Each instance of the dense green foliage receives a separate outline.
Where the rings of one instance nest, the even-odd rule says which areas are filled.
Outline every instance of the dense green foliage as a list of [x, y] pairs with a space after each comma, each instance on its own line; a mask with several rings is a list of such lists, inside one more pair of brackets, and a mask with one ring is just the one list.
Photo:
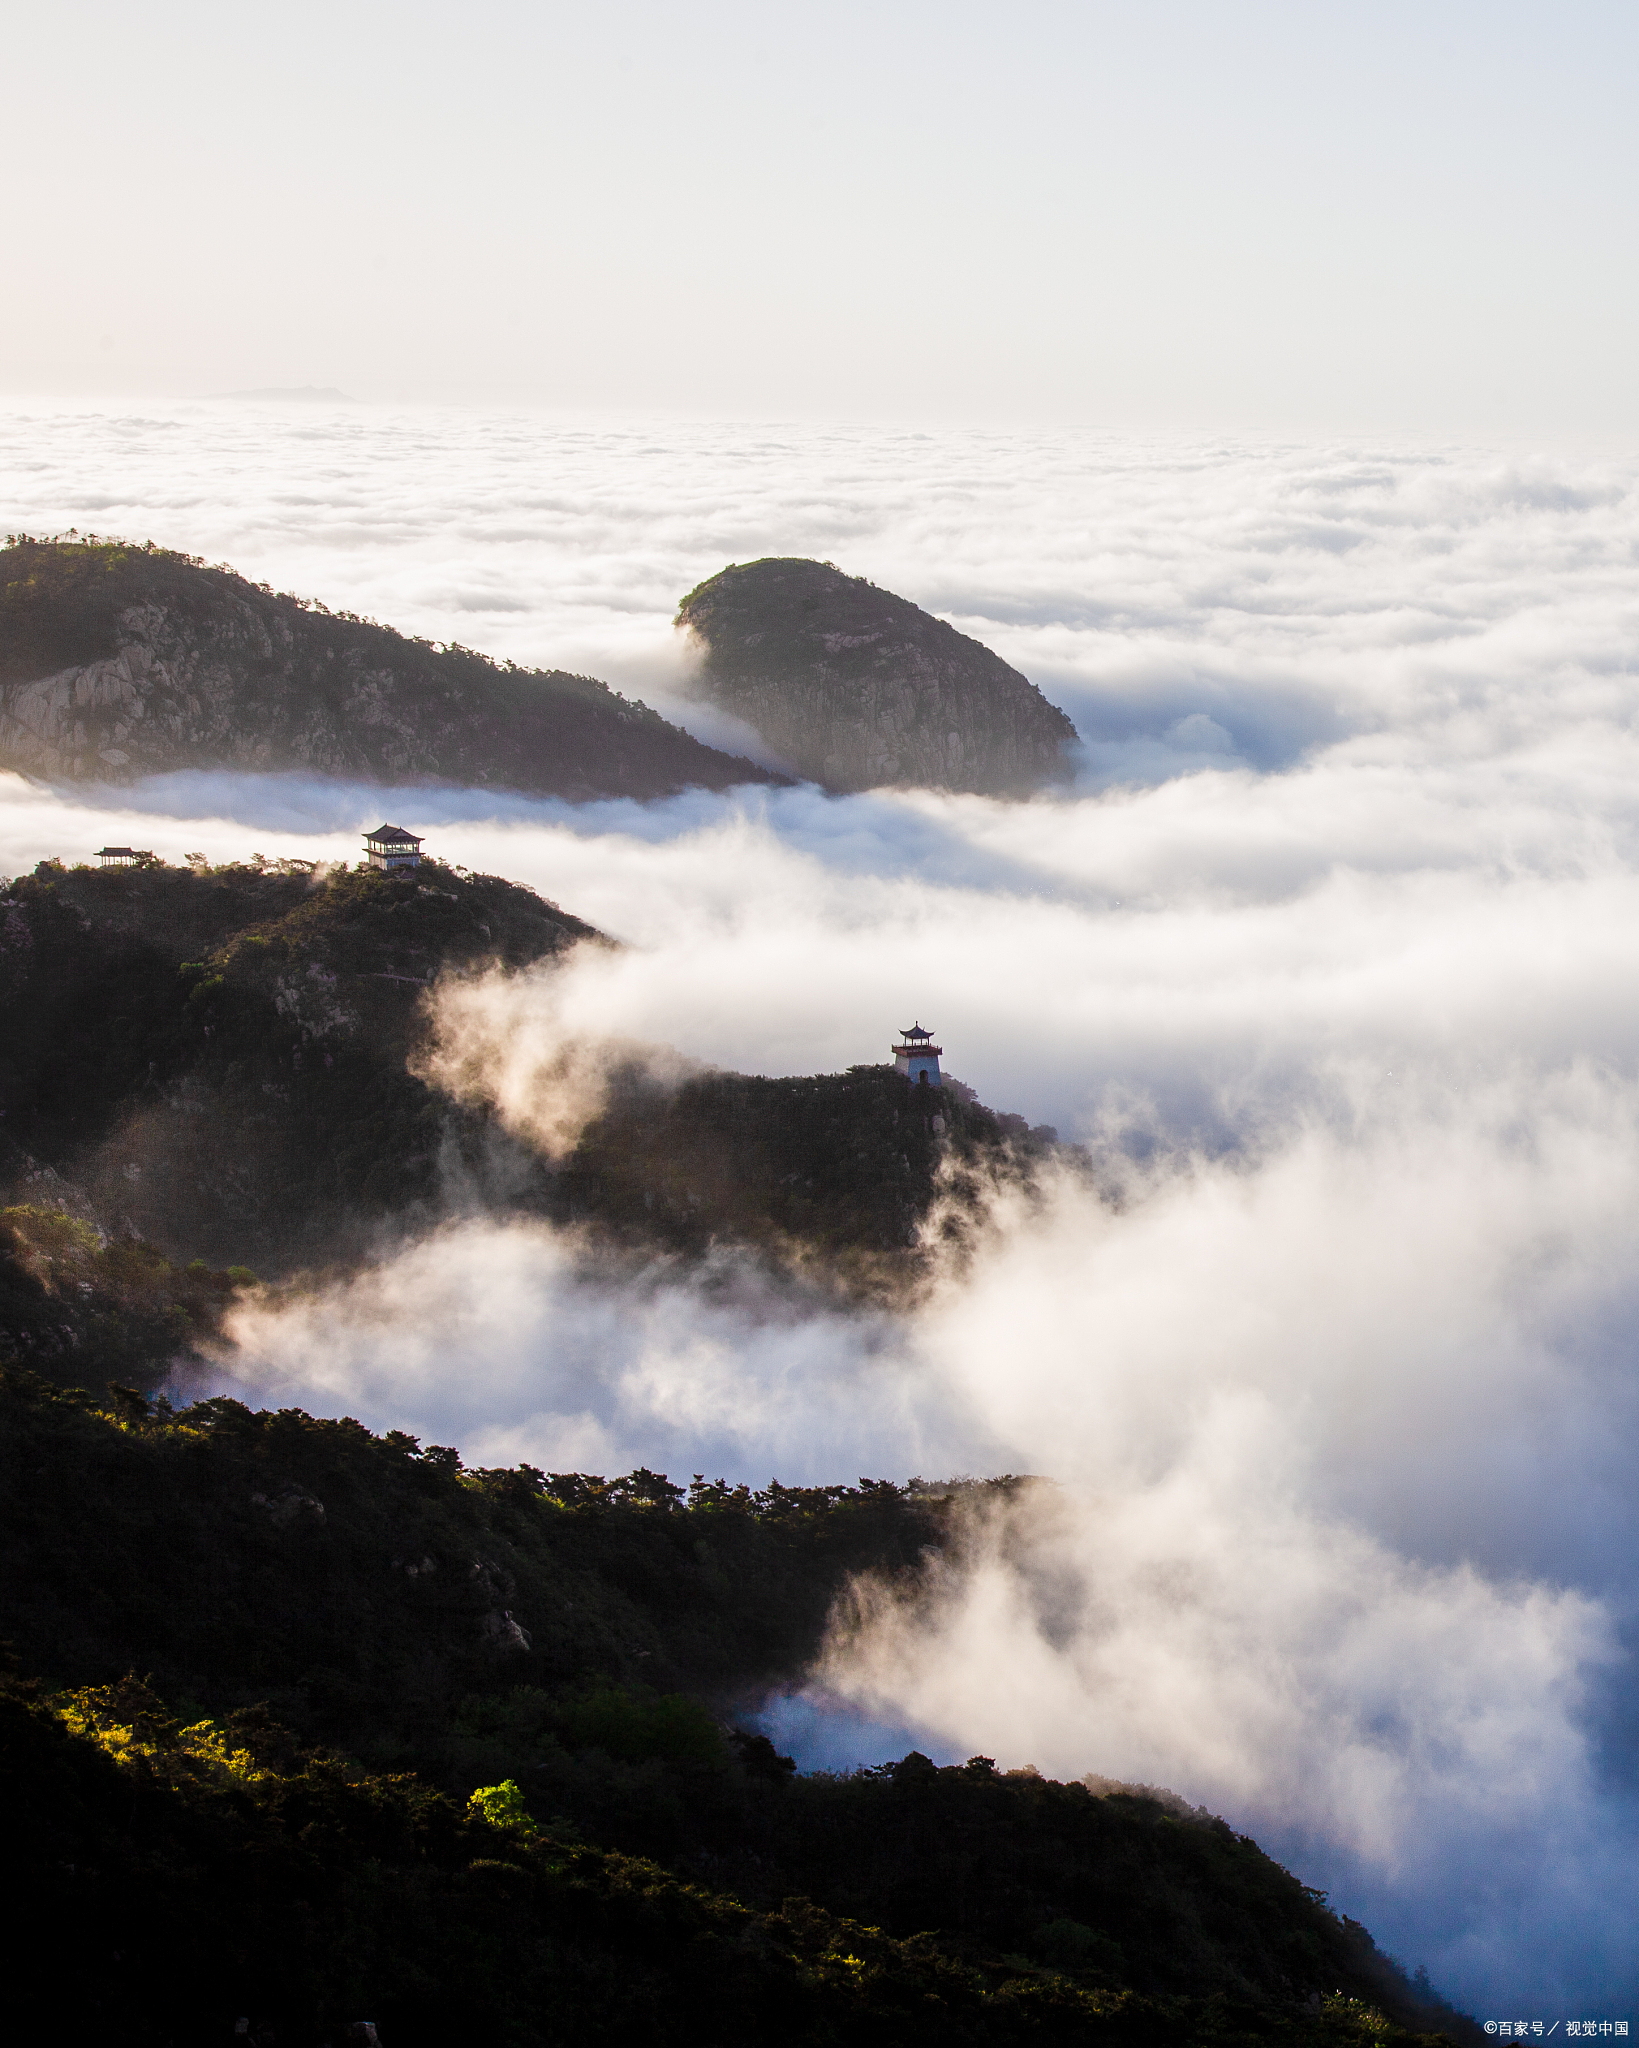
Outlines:
[[[1350, 2048], [1404, 2036], [1366, 1996], [1340, 1991], [1283, 2007], [1243, 1994], [1152, 1996], [1108, 1984], [1071, 1935], [1055, 1930], [1050, 1959], [1003, 1955], [924, 1933], [902, 1938], [793, 1895], [769, 1909], [532, 1821], [514, 1785], [489, 1787], [464, 1807], [405, 1778], [369, 1774], [335, 1756], [302, 1751], [256, 1716], [181, 1727], [146, 1688], [132, 1684], [38, 1700], [0, 1695], [0, 1782], [15, 1870], [29, 1875], [9, 1928], [24, 1966], [8, 1979], [8, 2015], [35, 2038], [189, 2045], [226, 2040], [242, 2018], [260, 2042], [317, 2043], [371, 2020], [388, 2048], [600, 2041], [919, 2044], [982, 2043], [1285, 2043]], [[887, 1827], [902, 1791], [892, 1778], [875, 1791]]]
[[796, 1778], [763, 1737], [730, 1729], [736, 1708], [806, 1661], [849, 1572], [909, 1573], [960, 1530], [962, 1489], [739, 1487], [462, 1468], [453, 1453], [294, 1412], [256, 1416], [231, 1401], [155, 1413], [0, 1374], [0, 1579], [15, 1657], [37, 1677], [0, 1702], [0, 1768], [14, 1854], [35, 1874], [24, 1937], [69, 2037], [101, 2024], [136, 2042], [222, 2038], [239, 2015], [303, 2042], [369, 2017], [387, 2042], [627, 2040], [869, 2041], [1366, 2042], [1442, 2018], [1357, 1929], [1220, 1822], [1144, 1796], [1108, 1796], [974, 1761], [943, 1770], [918, 1757], [843, 1778]]
[[119, 543], [78, 545], [35, 541], [26, 536], [7, 536], [0, 582], [0, 682], [22, 681], [111, 656], [119, 648], [119, 613], [130, 603], [127, 580], [133, 554], [146, 554], [149, 575], [158, 578], [174, 575], [173, 564], [202, 569], [203, 563], [154, 549], [136, 550]]
[[[503, 665], [467, 648], [409, 638], [367, 619], [308, 604], [185, 554], [94, 537], [42, 540], [18, 534], [0, 552], [0, 763], [30, 772], [116, 776], [209, 766], [346, 773], [399, 784], [429, 778], [583, 798], [602, 795], [653, 797], [689, 787], [784, 780], [744, 760], [722, 754], [593, 678]], [[132, 673], [110, 693], [51, 707], [36, 704], [28, 720], [7, 728], [2, 714], [18, 690], [72, 668], [111, 660], [129, 647], [138, 650]]]
[[[519, 1470], [463, 1473], [454, 1453], [295, 1411], [256, 1415], [226, 1399], [145, 1421], [108, 1402], [0, 1374], [0, 1582], [7, 1588], [5, 1629], [32, 1667], [77, 1682], [105, 1682], [137, 1664], [170, 1694], [225, 1709], [265, 1699], [299, 1731], [447, 1772], [456, 1738], [482, 1746], [483, 1716], [469, 1731], [461, 1718], [468, 1695], [504, 1694], [535, 1734], [533, 1693], [603, 1681], [719, 1693], [793, 1669], [813, 1653], [836, 1587], [854, 1569], [906, 1569], [943, 1536], [950, 1505], [885, 1483], [753, 1493], [700, 1480], [685, 1494], [643, 1471], [614, 1481]], [[475, 1753], [474, 1771], [495, 1773], [505, 1756]]]

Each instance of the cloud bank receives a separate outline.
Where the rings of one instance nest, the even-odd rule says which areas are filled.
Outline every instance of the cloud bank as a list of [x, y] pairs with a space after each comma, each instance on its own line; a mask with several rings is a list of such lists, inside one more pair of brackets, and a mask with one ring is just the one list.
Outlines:
[[1633, 457], [1602, 460], [1379, 442], [1304, 445], [1234, 437], [1137, 439], [1090, 429], [947, 433], [666, 420], [617, 421], [470, 410], [174, 404], [0, 413], [6, 527], [114, 532], [183, 548], [331, 604], [518, 661], [589, 671], [693, 718], [678, 690], [686, 654], [669, 625], [681, 596], [727, 563], [781, 553], [833, 559], [975, 632], [1072, 713], [1089, 745], [1088, 775], [1100, 782], [1151, 779], [1236, 758], [1265, 769], [1358, 734], [1438, 747], [1456, 761], [1486, 753], [1498, 730], [1625, 719], [1635, 611], [1632, 563], [1639, 518]]
[[[346, 1286], [241, 1319], [240, 1385], [462, 1444], [470, 1458], [796, 1480], [1013, 1469], [1047, 1476], [907, 1608], [865, 1587], [807, 1696], [772, 1712], [812, 1746], [864, 1716], [945, 1753], [1160, 1782], [1226, 1812], [1458, 1997], [1535, 2013], [1632, 1999], [1639, 1541], [1632, 1502], [1639, 1318], [1639, 696], [1633, 673], [1639, 504], [1631, 464], [1533, 465], [1477, 453], [679, 429], [651, 434], [450, 416], [269, 429], [266, 488], [234, 498], [232, 455], [263, 431], [245, 415], [10, 423], [32, 497], [16, 523], [137, 527], [411, 628], [605, 673], [630, 688], [664, 672], [675, 596], [727, 560], [778, 551], [829, 555], [977, 630], [1070, 709], [1090, 742], [1079, 791], [1018, 806], [909, 793], [829, 800], [810, 789], [575, 808], [442, 790], [395, 793], [388, 805], [444, 858], [529, 881], [624, 943], [578, 953], [567, 971], [449, 999], [467, 1076], [552, 1142], [564, 1050], [665, 1045], [681, 1060], [796, 1074], [885, 1057], [889, 1034], [919, 1012], [981, 1095], [1092, 1146], [1107, 1198], [1068, 1178], [1034, 1208], [998, 1202], [978, 1258], [909, 1319], [841, 1315], [781, 1291], [741, 1259], [600, 1273], [573, 1236], [469, 1217]], [[117, 795], [4, 786], [0, 867], [126, 838], [167, 852], [350, 854], [384, 793], [282, 777], [173, 776]]]
[[1306, 1117], [1236, 1157], [1175, 1156], [1131, 1166], [1116, 1205], [1065, 1179], [1042, 1210], [1000, 1205], [977, 1262], [909, 1323], [807, 1310], [727, 1254], [701, 1272], [659, 1263], [615, 1288], [564, 1239], [532, 1226], [461, 1225], [318, 1301], [243, 1316], [237, 1371], [263, 1400], [299, 1400], [456, 1439], [481, 1460], [620, 1470], [638, 1462], [787, 1482], [887, 1472], [1025, 1469], [1056, 1481], [973, 1533], [965, 1556], [907, 1603], [864, 1590], [805, 1697], [822, 1720], [838, 1707], [910, 1731], [932, 1751], [1164, 1783], [1235, 1818], [1456, 1991], [1495, 2002], [1549, 2004], [1622, 1987], [1633, 1911], [1631, 1755], [1608, 1693], [1625, 1682], [1635, 1534], [1629, 1473], [1639, 1422], [1630, 1350], [1639, 1279], [1628, 1223], [1639, 1188], [1639, 1100], [1630, 1084], [1581, 1074], [1496, 1088], [1478, 1105], [1420, 1089], [1351, 1129]]

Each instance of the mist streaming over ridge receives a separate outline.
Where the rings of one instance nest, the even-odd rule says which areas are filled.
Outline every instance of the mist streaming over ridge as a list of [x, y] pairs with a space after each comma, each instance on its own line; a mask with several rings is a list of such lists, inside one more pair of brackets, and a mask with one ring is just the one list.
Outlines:
[[[828, 553], [977, 632], [1069, 708], [1092, 740], [1082, 794], [1015, 805], [908, 793], [827, 800], [810, 789], [584, 808], [432, 790], [384, 794], [284, 777], [173, 776], [116, 796], [6, 785], [0, 868], [121, 838], [165, 852], [353, 854], [359, 825], [400, 816], [443, 858], [528, 881], [619, 940], [548, 976], [469, 986], [445, 999], [469, 1085], [529, 1106], [567, 1047], [666, 1046], [681, 1060], [783, 1074], [876, 1060], [914, 1012], [939, 1029], [954, 1074], [1093, 1149], [1100, 1192], [1067, 1175], [1034, 1204], [999, 1195], [972, 1264], [944, 1272], [915, 1316], [843, 1315], [778, 1284], [738, 1253], [600, 1271], [574, 1235], [468, 1216], [349, 1283], [243, 1313], [232, 1385], [462, 1444], [470, 1458], [802, 1480], [1011, 1469], [1048, 1477], [910, 1607], [862, 1587], [808, 1698], [918, 1730], [925, 1748], [1164, 1783], [1231, 1815], [1458, 1997], [1534, 2012], [1571, 1998], [1605, 2011], [1632, 1994], [1636, 1594], [1634, 1329], [1639, 1308], [1639, 761], [1633, 468], [1462, 456], [807, 433], [572, 434], [534, 422], [430, 424], [396, 470], [371, 459], [389, 426], [306, 426], [263, 502], [228, 512], [229, 424], [124, 427], [97, 523], [149, 531], [408, 626], [641, 683], [665, 672], [674, 596], [735, 554]], [[93, 420], [34, 452], [32, 525], [93, 523], [73, 489], [115, 430]], [[435, 456], [452, 482], [448, 509], [411, 516]], [[462, 590], [424, 580], [435, 558], [459, 565]]]

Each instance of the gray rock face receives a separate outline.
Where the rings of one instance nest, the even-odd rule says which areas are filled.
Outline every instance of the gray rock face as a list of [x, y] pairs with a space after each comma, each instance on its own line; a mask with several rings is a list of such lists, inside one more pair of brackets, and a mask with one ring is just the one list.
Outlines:
[[696, 691], [751, 725], [793, 770], [839, 793], [895, 784], [997, 794], [1023, 794], [1069, 774], [1065, 750], [1078, 739], [1071, 720], [991, 650], [901, 598], [820, 562], [773, 558], [724, 570], [684, 598], [676, 620], [703, 651]]
[[63, 669], [29, 682], [0, 686], [0, 761], [40, 774], [61, 777], [95, 776], [123, 781], [132, 775], [134, 758], [127, 741], [144, 755], [156, 744], [186, 745], [203, 721], [203, 707], [177, 670], [184, 665], [156, 655], [155, 642], [163, 632], [164, 614], [157, 607], [133, 606], [119, 621], [131, 639], [113, 657]]
[[571, 797], [662, 795], [687, 787], [782, 779], [709, 747], [592, 678], [500, 666], [469, 650], [411, 640], [371, 621], [329, 613], [189, 558], [156, 549], [24, 541], [0, 551], [0, 766], [39, 776], [119, 782], [183, 768], [308, 771], [396, 783], [439, 780]]

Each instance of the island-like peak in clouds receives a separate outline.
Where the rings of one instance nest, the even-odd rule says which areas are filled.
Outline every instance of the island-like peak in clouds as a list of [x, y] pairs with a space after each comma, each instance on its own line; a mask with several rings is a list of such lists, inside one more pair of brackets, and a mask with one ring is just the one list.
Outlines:
[[725, 569], [685, 596], [676, 619], [705, 652], [697, 686], [701, 694], [754, 727], [793, 770], [837, 792], [906, 784], [992, 794], [1022, 794], [1069, 774], [1064, 752], [1078, 737], [1071, 720], [994, 652], [908, 601], [824, 562], [772, 558]]
[[179, 553], [112, 542], [39, 542], [20, 537], [0, 552], [0, 767], [40, 776], [118, 782], [179, 769], [303, 770], [390, 782], [443, 781], [570, 798], [663, 796], [687, 787], [777, 781], [768, 771], [704, 745], [648, 708], [587, 677], [504, 666], [468, 649], [412, 639], [353, 614], [334, 614]]

